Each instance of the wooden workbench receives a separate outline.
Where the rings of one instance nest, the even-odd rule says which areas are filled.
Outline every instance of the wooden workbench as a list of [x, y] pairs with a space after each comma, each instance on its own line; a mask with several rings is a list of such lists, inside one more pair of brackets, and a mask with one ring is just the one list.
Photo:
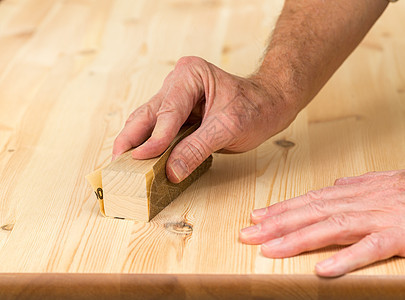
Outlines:
[[249, 224], [249, 214], [252, 210], [332, 184], [335, 178], [362, 174], [367, 171], [405, 168], [405, 0], [392, 4], [356, 51], [350, 57], [316, 98], [297, 118], [290, 127], [255, 150], [237, 155], [215, 154], [213, 167], [149, 224], [102, 218], [95, 197], [84, 177], [88, 172], [109, 163], [113, 141], [131, 111], [154, 94], [179, 57], [186, 55], [197, 55], [238, 75], [247, 75], [255, 69], [283, 3], [278, 0], [252, 0], [224, 1], [206, 0], [2, 0], [0, 6], [0, 299], [45, 298], [49, 296], [59, 300], [74, 295], [78, 299], [125, 299], [135, 295], [141, 298], [185, 298], [214, 299], [221, 296], [237, 299], [273, 297], [277, 299], [360, 298], [405, 299], [405, 259], [394, 258], [362, 269], [337, 279], [327, 280], [314, 275], [313, 269], [316, 262], [329, 256], [341, 247], [331, 247], [286, 259], [267, 259], [260, 254], [259, 247], [241, 244], [237, 239], [239, 230]]

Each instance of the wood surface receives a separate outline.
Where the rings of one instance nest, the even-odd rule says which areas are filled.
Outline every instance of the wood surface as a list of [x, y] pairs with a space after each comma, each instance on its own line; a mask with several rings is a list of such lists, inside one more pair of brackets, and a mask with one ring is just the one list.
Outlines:
[[[257, 297], [243, 289], [248, 286], [242, 284], [231, 286], [227, 283], [257, 276], [278, 285], [273, 295], [313, 299], [329, 297], [319, 286], [325, 283], [333, 294], [359, 295], [365, 299], [377, 298], [378, 291], [396, 299], [405, 279], [405, 259], [394, 258], [361, 269], [342, 278], [325, 282], [313, 274], [314, 264], [334, 253], [342, 247], [330, 247], [286, 259], [267, 259], [260, 254], [259, 247], [241, 244], [237, 239], [239, 230], [250, 224], [249, 211], [332, 184], [335, 178], [373, 171], [405, 168], [405, 0], [392, 4], [358, 48], [349, 58], [310, 105], [301, 113], [290, 127], [253, 151], [236, 155], [215, 154], [212, 168], [149, 224], [104, 218], [99, 212], [98, 204], [84, 177], [93, 170], [109, 164], [114, 139], [132, 110], [155, 94], [179, 57], [186, 55], [200, 56], [232, 73], [244, 76], [255, 70], [283, 3], [278, 0], [240, 0], [236, 1], [192, 0], [2, 0], [0, 6], [0, 271], [1, 290], [11, 298], [57, 294], [71, 282], [90, 292], [105, 289], [118, 297], [125, 294], [112, 278], [135, 278], [127, 286], [142, 289], [136, 283], [140, 275], [156, 276], [156, 284], [145, 284], [143, 291], [173, 293], [184, 285], [184, 278], [196, 278], [195, 293], [181, 294], [189, 298], [205, 291], [213, 299], [225, 287], [231, 296]], [[160, 286], [159, 276], [166, 276], [168, 281]], [[301, 286], [299, 276], [304, 276], [308, 285]], [[89, 276], [81, 284], [78, 276]]]
[[185, 179], [179, 183], [175, 184], [170, 182], [167, 178], [166, 173], [166, 163], [174, 147], [183, 139], [192, 133], [200, 126], [197, 122], [196, 124], [183, 126], [180, 131], [163, 154], [158, 157], [145, 160], [137, 160], [133, 159], [131, 150], [124, 153], [100, 171], [99, 169], [86, 176], [94, 191], [97, 199], [101, 201], [100, 211], [109, 217], [118, 218], [137, 221], [148, 222], [164, 209], [195, 181], [209, 169], [212, 163], [212, 157], [211, 155]]
[[[170, 300], [187, 299], [211, 300], [222, 299], [242, 300], [249, 299], [268, 299], [297, 300], [320, 299], [336, 300], [349, 299], [404, 299], [405, 287], [402, 277], [396, 276], [356, 276], [356, 280], [350, 277], [343, 277], [331, 280], [323, 279], [314, 280], [312, 275], [242, 275], [176, 274], [85, 274], [57, 273], [25, 274], [0, 274], [0, 299], [28, 299], [32, 300], [53, 299], [101, 300], [120, 299], [166, 299]], [[48, 293], [52, 289], [53, 295]]]

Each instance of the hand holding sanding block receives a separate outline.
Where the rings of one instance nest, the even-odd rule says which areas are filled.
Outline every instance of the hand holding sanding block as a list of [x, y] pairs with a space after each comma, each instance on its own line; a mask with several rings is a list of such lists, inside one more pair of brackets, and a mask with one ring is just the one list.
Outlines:
[[136, 160], [131, 157], [131, 151], [126, 152], [117, 159], [101, 170], [97, 170], [86, 176], [96, 194], [99, 201], [101, 213], [105, 216], [117, 218], [132, 219], [138, 221], [149, 221], [168, 205], [183, 191], [204, 173], [209, 169], [212, 163], [212, 156], [208, 157], [205, 161], [184, 180], [177, 184], [172, 183], [167, 179], [165, 169], [167, 160], [174, 147], [184, 138], [193, 132], [200, 125], [196, 124], [192, 126], [183, 126], [179, 133], [164, 153], [160, 157], [144, 160]]

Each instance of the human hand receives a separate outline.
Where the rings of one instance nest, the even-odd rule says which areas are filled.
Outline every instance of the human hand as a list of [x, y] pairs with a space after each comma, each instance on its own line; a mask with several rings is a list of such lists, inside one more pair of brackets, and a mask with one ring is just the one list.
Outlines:
[[160, 91], [147, 102], [132, 113], [114, 143], [113, 152], [113, 159], [129, 149], [136, 147], [131, 156], [137, 159], [145, 159], [157, 156], [164, 152], [185, 122], [201, 122], [201, 126], [192, 134], [181, 141], [173, 150], [167, 162], [166, 171], [169, 180], [173, 182], [180, 182], [185, 178], [213, 152], [220, 150], [226, 152], [240, 152], [247, 151], [256, 147], [273, 135], [285, 128], [292, 122], [298, 112], [291, 103], [291, 99], [284, 97], [277, 77], [272, 78], [270, 86], [267, 79], [266, 86], [257, 74], [249, 78], [242, 78], [228, 73], [198, 57], [183, 57], [177, 63], [174, 69], [166, 78]]
[[240, 230], [240, 240], [245, 243], [252, 244], [261, 244], [261, 251], [264, 256], [272, 258], [283, 258], [335, 244], [343, 245], [354, 244], [341, 250], [330, 258], [316, 264], [315, 270], [318, 275], [331, 277], [338, 276], [380, 260], [384, 260], [393, 256], [400, 256], [405, 257], [405, 170], [384, 172], [374, 172], [355, 177], [341, 178], [335, 181], [335, 185], [316, 191], [309, 192], [305, 195], [281, 202], [271, 206], [253, 211], [250, 218], [256, 225]]

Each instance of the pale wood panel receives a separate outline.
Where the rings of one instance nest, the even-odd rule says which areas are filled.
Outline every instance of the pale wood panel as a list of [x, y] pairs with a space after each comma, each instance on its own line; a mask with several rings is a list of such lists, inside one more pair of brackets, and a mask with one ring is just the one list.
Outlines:
[[[0, 268], [0, 272], [180, 273], [265, 274], [312, 274], [314, 264], [339, 249], [334, 247], [282, 260], [273, 260], [262, 257], [257, 246], [242, 245], [237, 239], [239, 229], [249, 224], [249, 211], [334, 183], [336, 177], [360, 174], [372, 170], [404, 168], [405, 134], [405, 41], [403, 37], [405, 2], [401, 1], [391, 6], [365, 40], [316, 98], [289, 128], [256, 149], [245, 154], [231, 156], [215, 154], [213, 167], [151, 222], [146, 224], [104, 218], [99, 214], [97, 201], [83, 177], [89, 172], [108, 163], [114, 138], [133, 109], [150, 98], [158, 89], [178, 58], [184, 55], [199, 55], [231, 72], [243, 75], [254, 71], [283, 2], [259, 0], [251, 1], [146, 1], [40, 1], [35, 0], [3, 1], [0, 7], [0, 57], [0, 228]], [[404, 260], [393, 259], [358, 271], [349, 276], [405, 274]]]

